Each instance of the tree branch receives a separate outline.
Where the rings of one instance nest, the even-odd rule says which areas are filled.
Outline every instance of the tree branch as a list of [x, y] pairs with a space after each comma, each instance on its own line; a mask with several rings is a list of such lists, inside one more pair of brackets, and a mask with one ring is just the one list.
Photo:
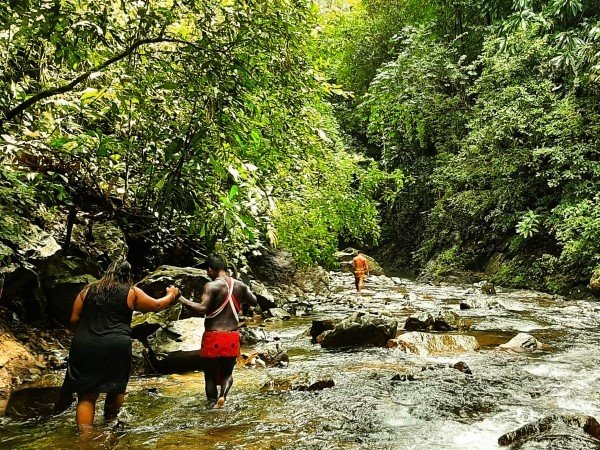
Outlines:
[[93, 73], [98, 72], [115, 63], [123, 59], [132, 53], [138, 48], [143, 45], [166, 42], [178, 43], [191, 46], [197, 49], [203, 49], [195, 43], [183, 40], [172, 38], [158, 37], [149, 39], [142, 39], [135, 42], [122, 52], [93, 68], [83, 73], [67, 84], [42, 91], [30, 97], [26, 100], [10, 110], [0, 120], [0, 129], [2, 129], [4, 123], [13, 119], [31, 106], [40, 101], [53, 96], [71, 91], [76, 86], [89, 78]]

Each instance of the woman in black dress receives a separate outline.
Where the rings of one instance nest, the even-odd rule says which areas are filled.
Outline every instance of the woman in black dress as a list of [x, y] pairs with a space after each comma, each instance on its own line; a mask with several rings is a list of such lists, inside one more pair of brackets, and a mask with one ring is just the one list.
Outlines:
[[83, 289], [75, 300], [70, 321], [75, 331], [71, 344], [66, 377], [63, 386], [63, 392], [77, 393], [76, 419], [79, 428], [84, 430], [93, 424], [95, 405], [100, 393], [106, 393], [104, 412], [105, 419], [109, 420], [116, 417], [123, 403], [131, 366], [132, 349], [131, 330], [132, 310], [144, 311], [159, 311], [171, 306], [180, 294], [179, 289], [171, 286], [166, 289], [167, 293], [164, 297], [157, 299], [151, 297], [138, 288], [132, 286], [131, 275], [131, 265], [125, 260], [113, 262], [101, 279]]

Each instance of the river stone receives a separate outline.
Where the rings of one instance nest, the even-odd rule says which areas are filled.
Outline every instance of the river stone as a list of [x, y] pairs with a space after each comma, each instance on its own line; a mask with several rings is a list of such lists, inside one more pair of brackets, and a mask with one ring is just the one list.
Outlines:
[[162, 327], [167, 327], [173, 322], [178, 320], [182, 314], [182, 305], [177, 303], [172, 306], [164, 310], [157, 312], [142, 313], [137, 311], [133, 313], [131, 325], [132, 331], [132, 338], [144, 342], [153, 333]]
[[278, 307], [278, 303], [273, 295], [264, 284], [256, 280], [252, 280], [249, 286], [250, 290], [256, 297], [259, 305], [262, 311], [266, 311], [270, 309]]
[[594, 417], [583, 415], [552, 415], [523, 426], [514, 431], [502, 435], [498, 440], [499, 446], [506, 446], [514, 444], [521, 444], [535, 436], [546, 433], [556, 427], [560, 428], [567, 427], [580, 431], [600, 441], [600, 425]]
[[431, 354], [451, 354], [477, 350], [479, 345], [475, 337], [467, 335], [457, 335], [437, 334], [417, 332], [409, 332], [400, 335], [396, 338], [390, 340], [387, 344], [387, 348], [397, 348], [405, 351], [409, 353], [414, 353], [423, 356]]
[[62, 249], [53, 236], [46, 232], [36, 225], [29, 223], [23, 230], [23, 237], [19, 240], [17, 252], [22, 258], [29, 260], [45, 260], [57, 254]]
[[353, 346], [365, 346], [369, 345], [380, 346], [385, 346], [387, 342], [396, 335], [398, 324], [396, 320], [390, 320], [369, 316], [365, 316], [360, 313], [356, 313], [336, 324], [334, 330], [328, 330], [320, 334], [316, 340], [323, 348], [335, 348]]
[[192, 370], [198, 370], [202, 368], [202, 361], [198, 354], [201, 347], [202, 336], [204, 332], [204, 318], [190, 318], [173, 322], [166, 327], [161, 328], [148, 337], [148, 355], [150, 362], [155, 369], [163, 373], [174, 373]]
[[[339, 262], [342, 272], [353, 272], [352, 263], [352, 259], [358, 255], [358, 250], [353, 248], [347, 248], [343, 250], [335, 253], [334, 257], [335, 256]], [[372, 257], [367, 255], [363, 253], [363, 255], [367, 260], [369, 267], [369, 271], [370, 275], [378, 276], [385, 275], [384, 271], [381, 267]]]
[[326, 331], [334, 329], [337, 323], [341, 321], [338, 319], [317, 319], [312, 321], [312, 324], [310, 330], [310, 335], [313, 341], [316, 341], [317, 337]]
[[264, 329], [262, 328], [242, 326], [238, 330], [240, 334], [240, 339], [241, 345], [246, 346], [253, 345], [259, 342], [267, 342], [268, 338]]
[[61, 388], [57, 386], [46, 386], [42, 387], [30, 387], [17, 390], [11, 393], [6, 407], [5, 414], [8, 417], [21, 420], [49, 416], [53, 413], [54, 406], [60, 395]]
[[460, 301], [459, 306], [461, 310], [472, 309], [491, 309], [500, 307], [500, 304], [494, 299], [488, 298], [476, 297], [474, 298], [468, 298]]
[[288, 376], [283, 376], [272, 378], [261, 387], [262, 392], [302, 391], [315, 391], [324, 389], [334, 387], [335, 383], [333, 379], [330, 375], [314, 375], [303, 372], [302, 372]]
[[403, 328], [407, 331], [451, 331], [461, 329], [469, 329], [472, 324], [471, 319], [465, 319], [452, 311], [440, 310], [433, 315], [425, 312], [410, 316], [406, 321]]
[[547, 348], [547, 345], [540, 342], [532, 336], [526, 333], [519, 333], [508, 342], [504, 344], [499, 345], [499, 348], [504, 349], [510, 350], [518, 352], [539, 350]]
[[477, 283], [474, 283], [473, 286], [479, 290], [482, 294], [489, 295], [495, 295], [496, 293], [495, 287], [494, 284], [486, 280], [484, 280]]
[[69, 326], [70, 322], [70, 318], [74, 302], [76, 297], [83, 288], [97, 279], [93, 276], [88, 274], [82, 275], [66, 275], [56, 278], [47, 278], [44, 287], [48, 304], [48, 314], [65, 326]]
[[592, 292], [597, 295], [600, 295], [600, 267], [593, 272], [593, 273], [589, 283], [589, 287]]
[[260, 359], [265, 363], [267, 367], [286, 367], [289, 363], [289, 357], [286, 350], [282, 348], [278, 338], [276, 338], [276, 341], [268, 344], [258, 349], [257, 350], [257, 354]]
[[291, 319], [291, 315], [288, 312], [281, 308], [271, 308], [271, 309], [264, 311], [264, 317], [267, 318], [274, 318], [279, 319], [284, 321], [289, 320]]
[[46, 311], [47, 307], [47, 301], [41, 285], [41, 280], [36, 267], [28, 262], [20, 262], [11, 264], [2, 268], [2, 272], [4, 276], [4, 282], [2, 294], [2, 305], [7, 306], [21, 318], [27, 321], [38, 321], [47, 319]]

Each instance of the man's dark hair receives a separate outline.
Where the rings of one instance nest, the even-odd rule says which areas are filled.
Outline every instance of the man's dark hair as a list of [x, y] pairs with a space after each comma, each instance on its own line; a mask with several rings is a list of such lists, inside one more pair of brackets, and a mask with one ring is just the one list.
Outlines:
[[206, 263], [208, 268], [211, 268], [217, 270], [217, 271], [226, 270], [226, 264], [225, 259], [221, 256], [216, 254], [212, 254], [208, 256]]

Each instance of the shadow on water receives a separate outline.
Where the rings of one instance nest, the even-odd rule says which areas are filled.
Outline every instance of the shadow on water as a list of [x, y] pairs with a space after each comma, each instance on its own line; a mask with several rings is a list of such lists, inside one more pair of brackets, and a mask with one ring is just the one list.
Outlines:
[[[85, 441], [75, 432], [73, 408], [58, 417], [18, 421], [0, 417], [0, 449], [166, 449], [194, 448], [221, 449], [498, 449], [498, 436], [550, 414], [580, 414], [600, 416], [600, 349], [600, 322], [592, 305], [580, 301], [558, 304], [541, 295], [527, 291], [500, 292], [494, 298], [504, 303], [505, 307], [460, 311], [458, 305], [462, 299], [475, 296], [466, 287], [422, 285], [409, 280], [372, 279], [361, 296], [354, 293], [351, 276], [333, 276], [334, 288], [328, 298], [321, 298], [313, 316], [269, 325], [267, 331], [279, 336], [290, 357], [289, 367], [284, 369], [237, 368], [231, 397], [224, 410], [213, 410], [204, 401], [202, 373], [192, 373], [132, 379], [122, 417], [125, 427], [117, 431], [101, 422], [101, 401], [97, 413], [97, 430], [92, 440]], [[481, 347], [478, 351], [459, 354], [420, 357], [395, 350], [368, 348], [329, 351], [311, 343], [306, 331], [314, 317], [343, 317], [353, 312], [379, 312], [398, 321], [400, 327], [412, 312], [449, 309], [473, 321], [473, 328], [465, 333], [476, 337]], [[301, 372], [332, 376], [335, 387], [315, 392], [262, 392], [261, 387], [273, 378], [290, 376]], [[577, 436], [571, 431], [553, 430], [510, 448], [537, 449], [546, 448], [597, 449], [599, 442], [588, 436]], [[528, 332], [549, 346], [548, 350], [525, 353], [499, 351], [498, 345], [506, 342], [520, 332]], [[466, 374], [450, 367], [458, 361], [464, 361], [473, 373]]]

